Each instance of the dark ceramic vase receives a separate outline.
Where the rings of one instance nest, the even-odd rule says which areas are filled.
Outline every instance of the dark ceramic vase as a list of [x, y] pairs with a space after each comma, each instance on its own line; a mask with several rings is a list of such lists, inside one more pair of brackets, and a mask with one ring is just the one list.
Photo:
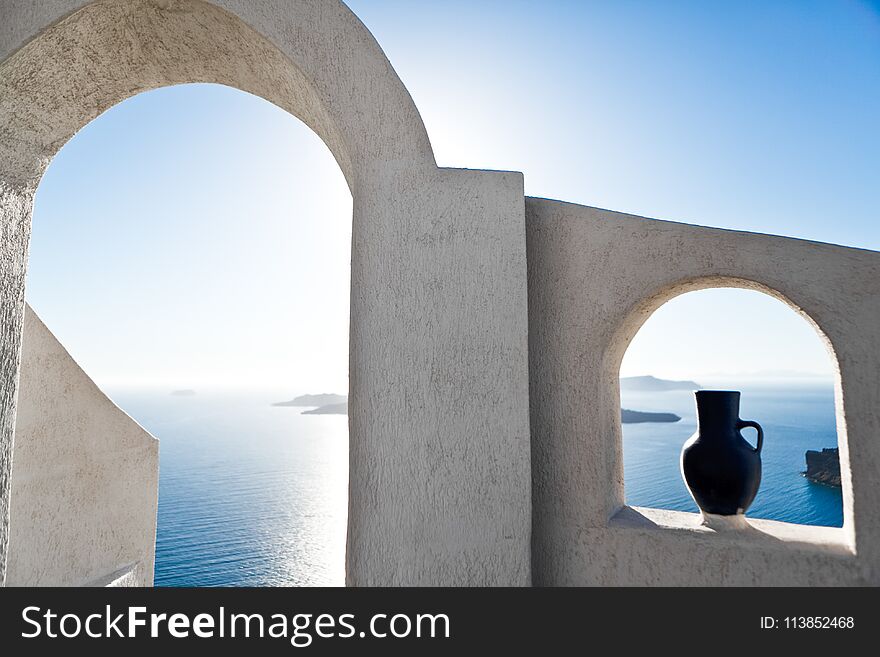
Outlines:
[[[758, 422], [739, 420], [740, 391], [726, 391], [702, 390], [695, 392], [698, 421], [697, 432], [684, 444], [681, 455], [681, 467], [684, 480], [697, 504], [704, 513], [728, 516], [744, 513], [754, 500], [760, 484], [762, 467], [760, 454], [763, 442], [763, 431]], [[753, 447], [741, 436], [740, 429], [750, 427], [757, 430], [757, 446]]]

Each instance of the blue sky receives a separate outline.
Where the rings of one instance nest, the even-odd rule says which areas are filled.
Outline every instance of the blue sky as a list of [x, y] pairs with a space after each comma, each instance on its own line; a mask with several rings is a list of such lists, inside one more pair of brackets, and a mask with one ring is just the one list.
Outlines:
[[102, 385], [134, 383], [199, 388], [211, 383], [295, 387], [299, 379], [321, 390], [346, 388], [351, 222], [351, 197], [341, 171], [320, 139], [293, 117], [263, 100], [221, 86], [187, 85], [141, 94], [113, 108], [80, 132], [55, 158], [39, 188], [35, 208], [27, 296], [32, 305], [80, 363]]
[[[684, 2], [421, 2], [352, 0], [348, 4], [375, 35], [422, 112], [440, 166], [523, 170], [527, 193], [689, 223], [786, 235], [880, 250], [880, 129], [880, 8], [877, 3], [850, 1]], [[295, 119], [264, 101], [221, 87], [199, 85], [158, 90], [125, 101], [85, 128], [54, 159], [37, 194], [27, 298], [98, 383], [149, 382], [180, 387], [215, 382], [277, 383], [298, 392], [346, 388], [351, 198], [340, 172], [323, 143]], [[660, 309], [637, 337], [624, 363], [624, 374], [650, 373], [684, 378], [776, 370], [828, 372], [827, 358], [815, 334], [803, 321], [773, 299], [741, 291], [714, 291], [685, 296]], [[695, 309], [708, 309], [715, 322], [694, 326]], [[737, 346], [720, 352], [718, 342]]]

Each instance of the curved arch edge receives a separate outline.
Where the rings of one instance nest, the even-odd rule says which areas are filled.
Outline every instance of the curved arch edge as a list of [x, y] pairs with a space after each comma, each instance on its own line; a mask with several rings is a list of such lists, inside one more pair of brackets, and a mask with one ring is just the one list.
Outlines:
[[706, 274], [686, 277], [668, 283], [660, 289], [647, 291], [641, 300], [634, 305], [620, 323], [617, 334], [612, 337], [607, 358], [612, 361], [617, 360], [618, 364], [616, 369], [619, 373], [623, 356], [634, 338], [654, 313], [665, 304], [681, 296], [694, 292], [712, 289], [739, 289], [759, 292], [782, 303], [810, 325], [824, 346], [833, 366], [835, 382], [839, 386], [840, 372], [836, 353], [832, 342], [823, 329], [804, 308], [784, 294], [766, 284], [751, 278], [740, 276]]
[[0, 40], [0, 174], [0, 178], [15, 184], [36, 184], [52, 157], [79, 129], [112, 106], [140, 92], [187, 82], [221, 83], [262, 97], [298, 117], [323, 139], [340, 164], [353, 192], [362, 186], [375, 184], [378, 173], [396, 169], [398, 175], [410, 175], [437, 167], [427, 132], [411, 97], [372, 35], [342, 2], [313, 0], [279, 5], [269, 0], [243, 2], [232, 0], [69, 0], [43, 5], [14, 0], [0, 8], [0, 23], [8, 27]]

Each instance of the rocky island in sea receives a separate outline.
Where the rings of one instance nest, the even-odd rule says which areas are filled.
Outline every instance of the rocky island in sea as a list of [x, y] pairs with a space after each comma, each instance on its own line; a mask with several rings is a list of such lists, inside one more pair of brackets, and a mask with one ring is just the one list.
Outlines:
[[185, 396], [187, 397], [196, 395], [196, 391], [192, 389], [177, 389], [170, 392], [170, 396]]
[[804, 474], [807, 478], [814, 482], [837, 487], [841, 487], [841, 477], [839, 457], [839, 452], [838, 448], [825, 448], [820, 451], [811, 450], [807, 450], [805, 455], [806, 461], [806, 470]]
[[621, 422], [624, 424], [647, 423], [674, 423], [680, 421], [681, 417], [673, 413], [659, 412], [648, 412], [636, 411], [628, 409], [621, 409]]
[[[640, 393], [647, 393], [685, 390], [692, 391], [702, 388], [697, 382], [689, 380], [667, 380], [648, 375], [642, 376], [622, 377], [620, 381], [621, 392]], [[645, 412], [621, 408], [621, 423], [626, 424], [651, 423], [674, 423], [680, 421], [681, 417], [673, 413], [665, 412]]]
[[289, 401], [279, 402], [273, 403], [272, 406], [281, 407], [309, 407], [301, 414], [318, 415], [347, 415], [347, 396], [330, 393], [323, 393], [319, 394], [310, 394], [299, 396]]
[[687, 380], [678, 381], [661, 379], [649, 375], [643, 376], [624, 377], [620, 379], [621, 390], [631, 392], [658, 392], [676, 390], [697, 390], [701, 388], [699, 384], [693, 381]]
[[302, 414], [317, 415], [330, 415], [334, 414], [343, 415], [347, 415], [347, 401], [336, 404], [329, 404], [301, 412]]
[[308, 394], [299, 396], [289, 401], [277, 402], [272, 404], [272, 406], [285, 407], [322, 407], [322, 406], [343, 404], [347, 403], [347, 396], [330, 393], [323, 393], [319, 394]]

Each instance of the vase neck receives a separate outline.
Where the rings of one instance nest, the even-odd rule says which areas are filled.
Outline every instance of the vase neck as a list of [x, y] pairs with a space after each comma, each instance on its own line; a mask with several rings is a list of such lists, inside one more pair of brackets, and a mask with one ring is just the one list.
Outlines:
[[713, 433], [719, 430], [730, 430], [735, 427], [739, 419], [740, 391], [725, 391], [703, 390], [695, 393], [698, 423], [698, 428], [701, 433], [706, 432]]

